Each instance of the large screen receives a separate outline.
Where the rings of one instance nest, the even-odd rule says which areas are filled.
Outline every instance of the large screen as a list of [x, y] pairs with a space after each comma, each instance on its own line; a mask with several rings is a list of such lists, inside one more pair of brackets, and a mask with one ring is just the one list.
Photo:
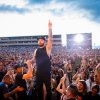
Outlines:
[[80, 33], [76, 34], [67, 34], [67, 48], [70, 49], [91, 49], [92, 47], [92, 34], [90, 33]]

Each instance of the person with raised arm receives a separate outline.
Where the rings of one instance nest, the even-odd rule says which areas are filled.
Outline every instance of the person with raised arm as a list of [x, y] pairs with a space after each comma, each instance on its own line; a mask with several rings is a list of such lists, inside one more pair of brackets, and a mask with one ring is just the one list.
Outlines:
[[[27, 94], [27, 87], [26, 80], [30, 78], [32, 78], [32, 64], [31, 60], [26, 60], [28, 61], [24, 63], [27, 65], [28, 69], [27, 73], [25, 74], [24, 75], [23, 70], [24, 64], [18, 64], [14, 65], [14, 68], [16, 73], [14, 87], [12, 87], [12, 89], [9, 93], [9, 91], [4, 93], [3, 97], [4, 99], [3, 100], [8, 98], [9, 97], [10, 97], [14, 94], [16, 93], [16, 100], [27, 100], [28, 99]], [[6, 76], [4, 78], [3, 82], [7, 84], [8, 84], [9, 81], [10, 83], [9, 76], [11, 78], [7, 73]], [[8, 77], [8, 81], [7, 79]]]
[[42, 36], [37, 38], [39, 47], [34, 51], [34, 55], [32, 60], [36, 62], [36, 84], [37, 88], [38, 100], [43, 100], [43, 84], [45, 84], [47, 95], [46, 93], [46, 98], [47, 100], [51, 100], [51, 63], [50, 59], [52, 47], [52, 24], [50, 20], [49, 19], [48, 26], [48, 39], [46, 44], [45, 41], [46, 43], [45, 37]]

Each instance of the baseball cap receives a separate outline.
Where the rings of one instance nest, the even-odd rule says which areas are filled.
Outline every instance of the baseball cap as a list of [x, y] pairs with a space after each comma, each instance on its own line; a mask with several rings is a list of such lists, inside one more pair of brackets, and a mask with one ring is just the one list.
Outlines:
[[14, 67], [15, 70], [18, 68], [24, 67], [24, 64], [22, 64], [18, 63], [20, 64], [15, 64]]
[[45, 37], [43, 36], [39, 36], [37, 39], [37, 40], [42, 39], [45, 41]]

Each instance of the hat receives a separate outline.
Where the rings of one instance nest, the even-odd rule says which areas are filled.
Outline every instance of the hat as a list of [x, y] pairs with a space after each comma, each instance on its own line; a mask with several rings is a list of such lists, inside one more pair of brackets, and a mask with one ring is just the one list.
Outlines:
[[37, 39], [37, 40], [42, 39], [45, 41], [45, 37], [43, 36], [39, 36]]
[[17, 68], [25, 67], [22, 65], [24, 64], [16, 64], [15, 66], [14, 64], [14, 69], [17, 70]]

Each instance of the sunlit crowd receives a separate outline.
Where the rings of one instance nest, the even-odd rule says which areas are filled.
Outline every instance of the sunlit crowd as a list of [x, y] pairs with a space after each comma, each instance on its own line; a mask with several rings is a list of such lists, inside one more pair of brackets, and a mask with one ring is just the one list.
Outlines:
[[[72, 49], [68, 49], [65, 47], [57, 46], [59, 47], [53, 47], [52, 53], [51, 56], [51, 64], [52, 62], [51, 71], [51, 84], [52, 100], [100, 100], [100, 49]], [[26, 75], [24, 74], [27, 74], [30, 67], [30, 63], [29, 59], [32, 59], [33, 55], [33, 53], [36, 47], [32, 47], [26, 46], [23, 47], [17, 46], [13, 47], [0, 47], [0, 100], [22, 100], [23, 97], [23, 100], [37, 100], [37, 93], [35, 77], [36, 71], [36, 65], [34, 62], [32, 65], [32, 77], [30, 74], [30, 77], [26, 79], [27, 78], [23, 78]], [[21, 70], [24, 76], [19, 76], [17, 75], [19, 70], [18, 68], [21, 66], [23, 66], [23, 70]], [[44, 84], [43, 86], [43, 94], [44, 100], [46, 100], [46, 88]], [[20, 81], [20, 78], [24, 79]], [[23, 94], [24, 96], [24, 97], [22, 96]], [[19, 88], [22, 87], [24, 88]]]

